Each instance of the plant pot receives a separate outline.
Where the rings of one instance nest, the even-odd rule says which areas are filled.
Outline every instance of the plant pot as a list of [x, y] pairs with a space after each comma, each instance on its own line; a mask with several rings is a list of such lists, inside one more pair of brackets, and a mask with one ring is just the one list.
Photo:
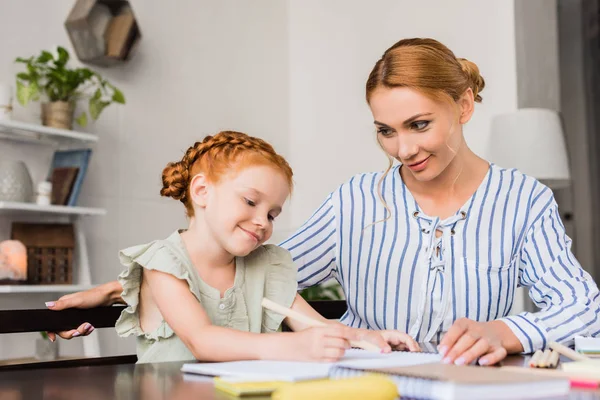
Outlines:
[[4, 162], [0, 162], [0, 201], [23, 202], [28, 202], [32, 201], [33, 193], [33, 187], [32, 180], [26, 165], [23, 161], [6, 161]]
[[73, 102], [55, 101], [56, 102], [44, 103], [42, 105], [42, 121], [43, 125], [56, 128], [67, 129], [72, 129], [74, 112], [75, 108]]
[[48, 339], [39, 338], [41, 339], [36, 339], [35, 346], [35, 359], [42, 361], [52, 361], [58, 359], [58, 351], [59, 347], [58, 345], [59, 341], [52, 342]]

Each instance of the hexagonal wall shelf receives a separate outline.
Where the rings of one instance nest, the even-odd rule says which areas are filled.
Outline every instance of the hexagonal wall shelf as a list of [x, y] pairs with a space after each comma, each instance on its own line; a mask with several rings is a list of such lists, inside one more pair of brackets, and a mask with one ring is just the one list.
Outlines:
[[77, 0], [65, 22], [65, 26], [78, 59], [82, 62], [106, 67], [124, 62], [131, 58], [135, 46], [142, 37], [131, 6], [127, 0]]

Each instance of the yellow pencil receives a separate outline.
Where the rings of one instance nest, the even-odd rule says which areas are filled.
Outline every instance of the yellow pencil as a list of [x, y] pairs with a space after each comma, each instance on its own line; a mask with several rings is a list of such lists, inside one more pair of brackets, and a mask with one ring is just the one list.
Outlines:
[[[313, 327], [326, 326], [326, 322], [319, 321], [286, 307], [276, 303], [266, 298], [263, 298], [261, 305], [265, 308], [273, 311], [307, 325]], [[381, 349], [372, 343], [362, 340], [355, 341], [351, 340], [350, 343], [351, 346], [374, 352], [381, 352]]]

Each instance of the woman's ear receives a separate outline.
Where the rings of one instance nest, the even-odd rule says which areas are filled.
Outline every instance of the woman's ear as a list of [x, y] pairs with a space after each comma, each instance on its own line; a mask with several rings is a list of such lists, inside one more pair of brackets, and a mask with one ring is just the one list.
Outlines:
[[473, 114], [474, 110], [474, 96], [473, 92], [471, 88], [467, 88], [463, 94], [457, 102], [460, 111], [459, 122], [461, 124], [465, 124], [469, 121]]
[[196, 174], [190, 182], [190, 194], [192, 203], [202, 208], [206, 207], [209, 188], [209, 183], [204, 174]]

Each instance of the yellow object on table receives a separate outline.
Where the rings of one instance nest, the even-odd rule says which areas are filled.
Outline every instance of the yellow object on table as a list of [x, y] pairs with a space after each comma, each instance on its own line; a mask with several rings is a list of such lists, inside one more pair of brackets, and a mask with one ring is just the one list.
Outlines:
[[294, 384], [292, 382], [282, 381], [237, 381], [233, 379], [214, 378], [215, 389], [236, 397], [245, 396], [262, 396], [269, 395], [276, 390], [285, 386], [288, 386]]
[[296, 383], [284, 386], [276, 390], [272, 396], [272, 400], [343, 400], [362, 400], [366, 399], [379, 400], [391, 400], [395, 399], [399, 396], [396, 385], [387, 377], [380, 375], [365, 375], [351, 378], [332, 380], [325, 380]]

